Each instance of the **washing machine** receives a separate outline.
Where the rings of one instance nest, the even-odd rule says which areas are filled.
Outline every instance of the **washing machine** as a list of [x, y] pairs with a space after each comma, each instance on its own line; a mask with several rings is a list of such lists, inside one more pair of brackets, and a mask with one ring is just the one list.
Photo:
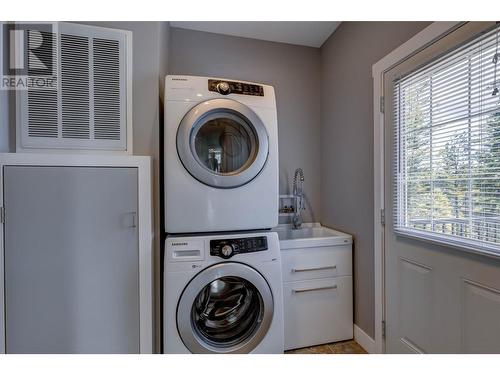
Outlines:
[[284, 331], [281, 265], [278, 236], [273, 232], [252, 233], [244, 232], [238, 234], [202, 236], [167, 236], [165, 247], [164, 277], [164, 352], [168, 354], [191, 353], [220, 353], [224, 354], [237, 353], [284, 353]]
[[165, 228], [166, 233], [190, 233], [266, 229], [274, 227], [278, 224], [278, 139], [275, 93], [272, 86], [226, 79], [189, 76], [167, 76], [165, 83], [164, 160]]

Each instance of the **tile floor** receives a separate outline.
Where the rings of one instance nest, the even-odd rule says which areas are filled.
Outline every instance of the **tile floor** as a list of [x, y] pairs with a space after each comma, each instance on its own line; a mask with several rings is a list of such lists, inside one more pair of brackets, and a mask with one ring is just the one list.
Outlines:
[[367, 354], [367, 352], [357, 343], [353, 340], [345, 341], [327, 344], [310, 347], [303, 348], [286, 351], [285, 354]]

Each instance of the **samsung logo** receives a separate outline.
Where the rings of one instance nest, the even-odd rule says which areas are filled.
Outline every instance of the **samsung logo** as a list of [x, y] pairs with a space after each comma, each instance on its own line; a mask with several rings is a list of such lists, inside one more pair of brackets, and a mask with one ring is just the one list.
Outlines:
[[189, 244], [186, 242], [174, 242], [170, 244], [172, 245], [170, 246], [185, 246]]

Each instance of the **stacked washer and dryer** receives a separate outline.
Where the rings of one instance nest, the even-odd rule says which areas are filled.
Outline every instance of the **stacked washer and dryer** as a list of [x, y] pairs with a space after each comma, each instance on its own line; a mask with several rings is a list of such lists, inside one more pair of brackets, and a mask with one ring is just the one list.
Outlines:
[[277, 234], [269, 230], [278, 224], [278, 147], [277, 116], [274, 89], [270, 86], [246, 82], [194, 76], [167, 76], [165, 86], [164, 164], [165, 222], [166, 238], [164, 258], [164, 336], [164, 353], [282, 353], [284, 348], [282, 286], [280, 252]]

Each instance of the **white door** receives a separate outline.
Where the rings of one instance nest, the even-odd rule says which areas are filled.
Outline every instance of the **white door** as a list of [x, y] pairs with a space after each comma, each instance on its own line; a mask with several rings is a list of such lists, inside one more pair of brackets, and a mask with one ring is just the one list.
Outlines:
[[[387, 353], [500, 353], [500, 256], [479, 254], [428, 240], [432, 235], [441, 236], [436, 232], [448, 233], [448, 238], [461, 235], [461, 223], [466, 223], [462, 215], [468, 203], [467, 197], [460, 196], [463, 201], [447, 204], [449, 197], [457, 197], [458, 193], [451, 192], [451, 187], [441, 187], [432, 173], [445, 173], [450, 171], [432, 170], [438, 161], [431, 159], [442, 157], [444, 151], [458, 159], [468, 153], [460, 148], [453, 149], [446, 144], [437, 145], [431, 134], [440, 134], [440, 140], [446, 140], [445, 136], [435, 129], [428, 132], [430, 140], [415, 145], [414, 152], [420, 152], [425, 162], [419, 164], [405, 177], [410, 181], [403, 190], [396, 180], [396, 176], [401, 179], [401, 168], [409, 168], [407, 164], [401, 165], [401, 154], [395, 153], [395, 142], [411, 142], [409, 138], [401, 139], [395, 116], [399, 113], [394, 81], [432, 61], [439, 61], [436, 57], [463, 43], [488, 26], [480, 23], [469, 23], [459, 28], [386, 73], [384, 81], [385, 99], [385, 195], [386, 221], [384, 234], [385, 246], [385, 311], [386, 329], [385, 348]], [[394, 211], [406, 209], [411, 205], [416, 205], [421, 210], [431, 212], [429, 221], [425, 218], [410, 218], [410, 224], [429, 234], [426, 240], [418, 236], [395, 234]], [[418, 188], [411, 185], [411, 177], [430, 172], [431, 190], [420, 180]], [[440, 213], [444, 217], [452, 217], [457, 220], [439, 220], [438, 207], [451, 207], [447, 213]], [[498, 239], [498, 224], [492, 224], [490, 235]], [[403, 208], [401, 201], [396, 199], [397, 193], [406, 194]], [[432, 114], [421, 113], [424, 124]], [[442, 88], [433, 95], [447, 95]], [[452, 185], [456, 186], [461, 177], [456, 176]], [[498, 198], [498, 191], [492, 191], [490, 196]], [[469, 136], [475, 137], [468, 122]], [[453, 69], [468, 69], [464, 64]], [[458, 80], [451, 89], [464, 82]], [[431, 112], [441, 109], [431, 106]], [[415, 100], [429, 100], [429, 96]], [[447, 123], [448, 129], [453, 132], [451, 125]], [[467, 132], [467, 122], [463, 129]]]
[[137, 168], [25, 166], [4, 166], [5, 235], [5, 311], [6, 353], [139, 353], [139, 305], [138, 234], [136, 225], [137, 201]]

